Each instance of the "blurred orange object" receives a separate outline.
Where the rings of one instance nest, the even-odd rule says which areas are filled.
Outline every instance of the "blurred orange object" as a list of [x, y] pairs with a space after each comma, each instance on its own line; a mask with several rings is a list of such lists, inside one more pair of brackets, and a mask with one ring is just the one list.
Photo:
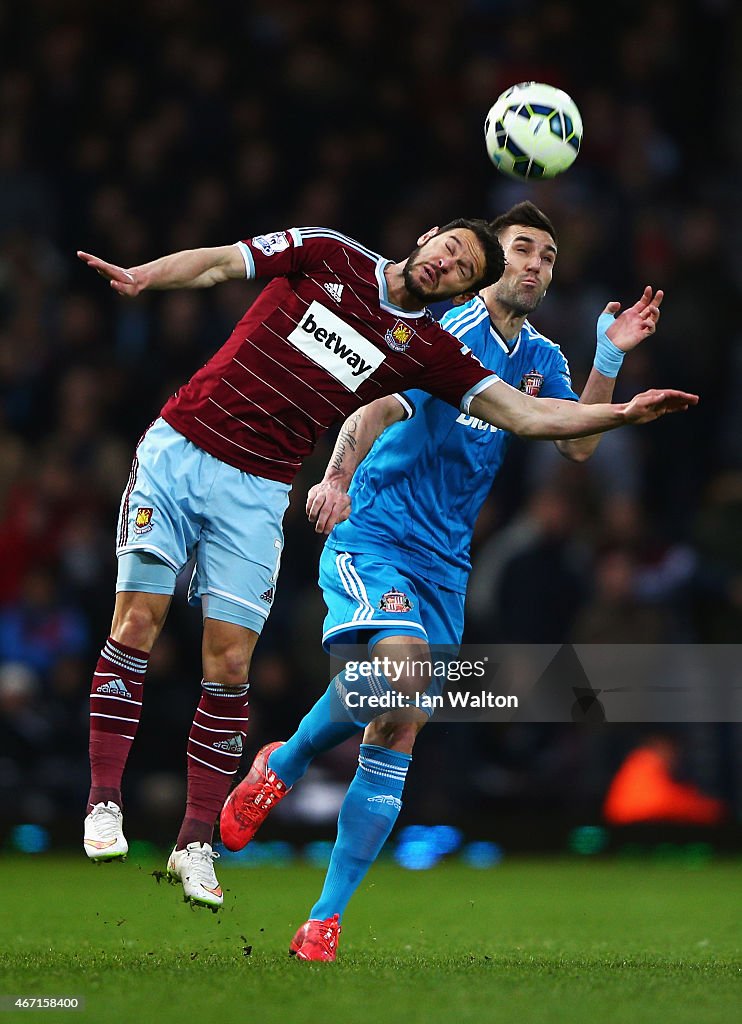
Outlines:
[[681, 824], [714, 825], [725, 818], [725, 804], [721, 801], [705, 795], [694, 786], [678, 782], [672, 777], [677, 761], [677, 747], [671, 739], [664, 737], [654, 737], [628, 755], [616, 774], [610, 786], [603, 805], [603, 814], [606, 822], [613, 825], [622, 825], [649, 822], [669, 822]]

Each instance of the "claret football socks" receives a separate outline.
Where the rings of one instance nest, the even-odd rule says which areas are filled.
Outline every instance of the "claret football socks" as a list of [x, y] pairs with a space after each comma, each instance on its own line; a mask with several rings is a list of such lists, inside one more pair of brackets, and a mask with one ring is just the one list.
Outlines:
[[97, 804], [111, 801], [121, 807], [121, 779], [129, 752], [137, 731], [141, 714], [143, 685], [149, 654], [123, 645], [109, 637], [102, 650], [93, 676], [90, 694], [90, 732], [89, 749], [91, 769], [91, 786], [88, 805], [89, 811]]

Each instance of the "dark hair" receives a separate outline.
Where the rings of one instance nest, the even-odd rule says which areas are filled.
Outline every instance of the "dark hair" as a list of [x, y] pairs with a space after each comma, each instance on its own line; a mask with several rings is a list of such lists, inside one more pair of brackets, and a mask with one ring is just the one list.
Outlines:
[[556, 244], [557, 238], [553, 224], [543, 212], [530, 201], [524, 201], [517, 204], [490, 222], [490, 226], [498, 236], [507, 228], [514, 225], [522, 225], [542, 230], [549, 234]]
[[467, 292], [474, 288], [484, 288], [500, 279], [504, 271], [505, 263], [504, 253], [497, 234], [490, 223], [482, 219], [476, 218], [458, 218], [439, 228], [438, 235], [458, 229], [466, 229], [475, 234], [482, 247], [485, 259], [485, 268], [480, 279], [467, 288]]

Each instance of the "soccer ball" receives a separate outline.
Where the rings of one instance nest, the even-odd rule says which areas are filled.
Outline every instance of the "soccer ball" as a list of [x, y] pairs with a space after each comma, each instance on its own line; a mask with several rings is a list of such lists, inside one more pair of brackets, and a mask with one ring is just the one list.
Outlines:
[[582, 119], [575, 103], [565, 92], [547, 84], [526, 82], [511, 87], [502, 93], [490, 110], [485, 121], [485, 136], [488, 155], [500, 172], [516, 179], [551, 178], [565, 171], [574, 161], [580, 149], [583, 130]]

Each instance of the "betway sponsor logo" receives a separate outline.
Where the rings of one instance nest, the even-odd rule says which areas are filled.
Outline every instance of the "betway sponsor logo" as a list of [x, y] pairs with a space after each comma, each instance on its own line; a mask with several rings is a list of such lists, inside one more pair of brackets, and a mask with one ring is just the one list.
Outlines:
[[385, 355], [340, 318], [317, 301], [313, 301], [298, 325], [288, 336], [289, 341], [353, 392], [374, 372], [385, 359]]
[[476, 430], [488, 430], [494, 433], [498, 432], [500, 428], [491, 424], [486, 421], [474, 417], [467, 414], [462, 413], [456, 418], [456, 423], [466, 426]]

